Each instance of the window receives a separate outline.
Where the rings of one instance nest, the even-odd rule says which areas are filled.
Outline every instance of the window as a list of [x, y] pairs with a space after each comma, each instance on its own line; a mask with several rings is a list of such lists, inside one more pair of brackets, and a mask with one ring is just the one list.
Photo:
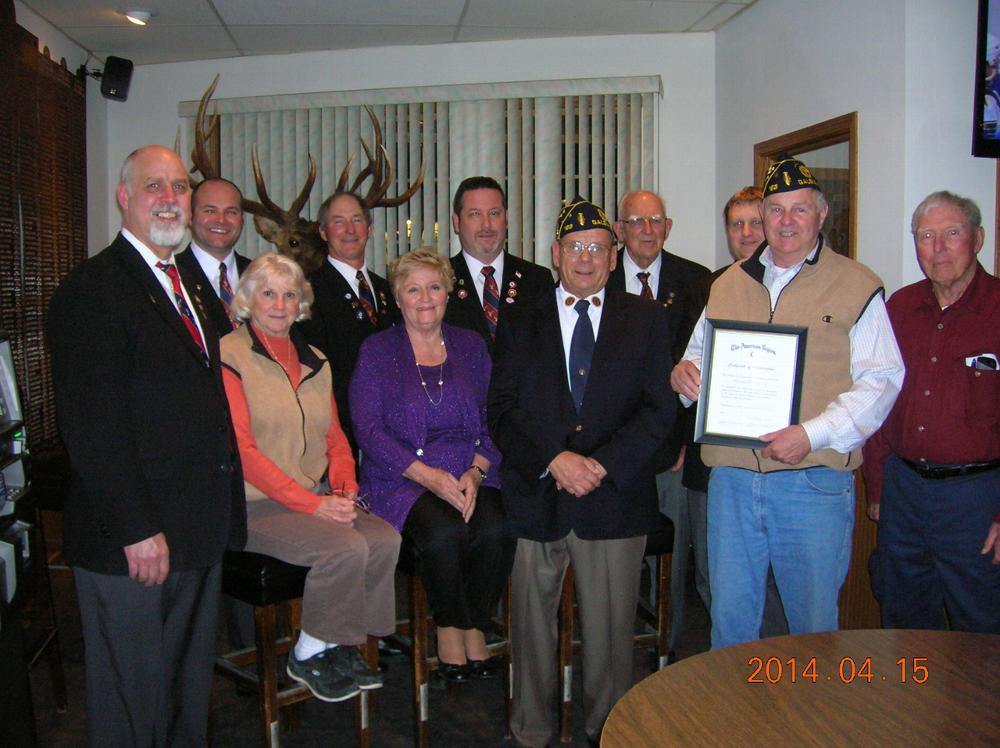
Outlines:
[[[620, 196], [639, 187], [654, 188], [656, 95], [660, 90], [660, 77], [643, 77], [450, 86], [259, 97], [219, 101], [221, 173], [255, 196], [250, 150], [255, 142], [270, 197], [281, 206], [288, 207], [306, 180], [309, 153], [316, 159], [319, 175], [302, 215], [314, 220], [320, 202], [335, 189], [341, 171], [351, 158], [351, 180], [367, 162], [360, 139], [372, 144], [372, 127], [362, 107], [369, 105], [382, 125], [385, 147], [394, 168], [395, 180], [387, 195], [401, 194], [425, 164], [424, 185], [409, 202], [397, 208], [374, 209], [372, 238], [368, 247], [368, 265], [381, 272], [394, 257], [421, 245], [436, 245], [441, 253], [451, 254], [450, 205], [454, 191], [464, 177], [481, 174], [495, 177], [507, 190], [510, 220], [508, 245], [511, 252], [547, 266], [555, 219], [564, 199], [571, 199], [578, 192], [613, 212]], [[271, 247], [253, 231], [246, 230], [238, 250], [252, 257]], [[190, 118], [189, 135], [192, 139], [198, 102], [183, 102], [179, 113]]]

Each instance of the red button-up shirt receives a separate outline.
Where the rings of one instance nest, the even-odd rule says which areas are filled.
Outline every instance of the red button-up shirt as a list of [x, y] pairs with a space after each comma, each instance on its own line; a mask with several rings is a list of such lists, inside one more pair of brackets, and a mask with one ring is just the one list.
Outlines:
[[863, 471], [870, 503], [879, 503], [884, 460], [892, 453], [914, 462], [923, 461], [940, 464], [962, 464], [1000, 459], [1000, 372], [971, 368], [965, 360], [988, 352], [1000, 359], [1000, 281], [978, 266], [972, 282], [958, 301], [942, 311], [934, 295], [930, 281], [926, 279], [898, 290], [888, 301], [887, 308], [906, 368], [903, 387], [887, 420], [865, 445]]

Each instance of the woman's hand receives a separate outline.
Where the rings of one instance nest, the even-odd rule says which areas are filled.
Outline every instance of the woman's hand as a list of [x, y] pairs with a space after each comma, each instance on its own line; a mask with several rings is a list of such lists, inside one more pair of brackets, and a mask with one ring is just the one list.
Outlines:
[[477, 495], [479, 487], [483, 479], [479, 471], [474, 468], [469, 468], [458, 480], [459, 487], [466, 500], [465, 508], [462, 512], [464, 521], [469, 521], [475, 509]]
[[320, 497], [320, 505], [314, 510], [314, 515], [322, 519], [346, 525], [352, 524], [357, 517], [357, 513], [353, 499], [338, 495], [325, 495]]

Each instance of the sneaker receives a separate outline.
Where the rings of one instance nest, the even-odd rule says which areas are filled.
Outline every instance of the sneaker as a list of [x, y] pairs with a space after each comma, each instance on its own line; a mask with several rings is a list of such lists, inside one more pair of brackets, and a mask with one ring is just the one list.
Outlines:
[[293, 679], [306, 686], [316, 698], [326, 702], [338, 702], [351, 698], [359, 693], [359, 688], [352, 677], [342, 672], [334, 664], [331, 655], [335, 650], [326, 650], [304, 660], [298, 660], [293, 653], [289, 653], [286, 669], [287, 674]]
[[330, 658], [334, 668], [341, 674], [351, 678], [360, 690], [371, 690], [383, 687], [383, 675], [369, 667], [356, 646], [344, 644], [325, 651]]

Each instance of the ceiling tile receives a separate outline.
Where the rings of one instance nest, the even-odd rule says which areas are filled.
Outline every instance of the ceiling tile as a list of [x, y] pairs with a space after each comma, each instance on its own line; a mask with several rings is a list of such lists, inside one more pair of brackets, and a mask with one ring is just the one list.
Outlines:
[[225, 56], [238, 56], [239, 52], [227, 35], [219, 28], [173, 26], [157, 28], [155, 44], [148, 44], [148, 37], [132, 33], [129, 29], [115, 30], [110, 34], [108, 29], [76, 28], [67, 29], [68, 34], [93, 51], [100, 58], [109, 54], [130, 59], [137, 65]]
[[282, 26], [321, 25], [374, 25], [401, 26], [422, 25], [433, 26], [456, 25], [460, 20], [465, 0], [381, 0], [369, 0], [298, 0], [294, 2], [275, 2], [271, 0], [214, 0], [215, 5], [226, 24], [232, 26], [273, 24]]
[[469, 26], [487, 26], [505, 29], [513, 28], [555, 31], [562, 36], [566, 30], [586, 34], [671, 32], [684, 30], [705, 14], [709, 6], [700, 2], [651, 2], [644, 0], [548, 0], [544, 4], [534, 0], [508, 0], [502, 3], [495, 0], [470, 0], [469, 8], [462, 22]]
[[703, 18], [691, 26], [688, 30], [693, 31], [709, 31], [714, 30], [730, 19], [738, 13], [745, 9], [748, 5], [732, 2], [721, 3]]
[[418, 26], [364, 26], [311, 25], [307, 26], [282, 26], [282, 34], [276, 34], [273, 26], [231, 26], [230, 31], [245, 54], [269, 54], [330, 49], [342, 49], [396, 45], [408, 45], [442, 43], [452, 41], [454, 31], [452, 27]]

